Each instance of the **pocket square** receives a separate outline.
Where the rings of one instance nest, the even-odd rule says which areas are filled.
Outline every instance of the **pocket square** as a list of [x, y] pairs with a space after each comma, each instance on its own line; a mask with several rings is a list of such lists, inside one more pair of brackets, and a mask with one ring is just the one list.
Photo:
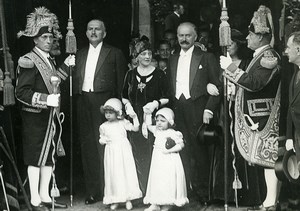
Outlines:
[[198, 69], [202, 69], [202, 65], [200, 64], [198, 68]]

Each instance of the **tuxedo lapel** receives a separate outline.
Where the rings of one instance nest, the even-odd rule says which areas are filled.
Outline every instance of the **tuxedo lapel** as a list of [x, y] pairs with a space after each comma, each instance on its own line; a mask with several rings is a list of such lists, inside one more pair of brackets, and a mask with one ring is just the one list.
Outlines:
[[88, 53], [88, 49], [90, 48], [85, 48], [82, 53], [83, 57], [82, 55], [82, 59], [79, 60], [79, 65], [78, 69], [80, 70], [81, 78], [83, 81], [85, 73], [85, 69]]
[[203, 55], [201, 52], [197, 51], [197, 49], [195, 48], [192, 55], [190, 67], [189, 85], [189, 87], [190, 91], [191, 90], [195, 76], [199, 68], [199, 65]]
[[172, 60], [171, 59], [170, 66], [171, 70], [173, 70], [175, 71], [171, 71], [172, 83], [173, 88], [175, 91], [176, 87], [176, 84], [177, 70], [179, 55], [180, 54], [176, 54], [176, 56], [175, 54]]
[[97, 66], [96, 64], [95, 76], [98, 73], [106, 58], [111, 49], [107, 47], [106, 46], [104, 43], [100, 51], [100, 53], [98, 59]]

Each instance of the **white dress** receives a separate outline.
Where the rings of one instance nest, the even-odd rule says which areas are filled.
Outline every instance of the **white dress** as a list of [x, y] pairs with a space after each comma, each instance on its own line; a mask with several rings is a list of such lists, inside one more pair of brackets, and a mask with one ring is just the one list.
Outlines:
[[162, 148], [164, 151], [167, 137], [170, 137], [177, 143], [183, 142], [182, 135], [181, 133], [172, 129], [168, 129], [163, 131], [156, 130], [154, 133], [155, 137], [155, 141], [154, 145], [149, 176], [147, 187], [146, 195], [144, 199], [144, 204], [171, 205], [182, 206], [189, 202], [187, 196], [186, 183], [184, 171], [181, 159], [179, 153], [170, 153], [166, 154], [162, 152]]
[[113, 122], [109, 122], [107, 121], [101, 125], [99, 129], [100, 133], [100, 141], [110, 140], [105, 146], [104, 159], [104, 175], [105, 183], [103, 203], [105, 204], [120, 203], [135, 199], [142, 197], [142, 193], [139, 186], [135, 164], [131, 145], [127, 137], [127, 129], [128, 131], [132, 130], [133, 126], [129, 121], [124, 119]]

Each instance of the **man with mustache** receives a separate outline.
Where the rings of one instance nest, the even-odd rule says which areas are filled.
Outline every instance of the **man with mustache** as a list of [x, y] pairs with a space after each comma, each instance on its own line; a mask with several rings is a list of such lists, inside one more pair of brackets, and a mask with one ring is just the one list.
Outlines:
[[127, 63], [123, 54], [120, 50], [103, 42], [103, 40], [106, 36], [106, 29], [103, 21], [97, 19], [93, 19], [87, 23], [86, 35], [89, 41], [89, 46], [82, 49], [76, 54], [76, 69], [74, 77], [74, 92], [77, 96], [77, 114], [79, 130], [79, 136], [81, 148], [81, 152], [84, 175], [84, 179], [86, 188], [86, 197], [85, 204], [92, 204], [102, 199], [104, 187], [103, 157], [104, 149], [99, 143], [99, 127], [105, 120], [104, 116], [100, 113], [99, 108], [110, 98], [116, 97], [120, 98], [125, 73], [127, 69]]
[[175, 120], [179, 130], [183, 133], [186, 142], [186, 146], [181, 155], [187, 179], [187, 186], [190, 193], [197, 193], [201, 202], [206, 203], [208, 199], [209, 167], [210, 165], [209, 154], [209, 146], [196, 144], [196, 134], [198, 129], [203, 123], [208, 124], [212, 119], [216, 111], [220, 101], [220, 96], [210, 96], [207, 91], [207, 86], [209, 82], [219, 87], [220, 83], [218, 78], [219, 66], [215, 57], [211, 54], [203, 51], [198, 47], [194, 45], [197, 38], [196, 28], [194, 24], [187, 22], [179, 25], [177, 31], [177, 37], [181, 50], [170, 56], [168, 67], [168, 71], [173, 99], [174, 109], [176, 118]]

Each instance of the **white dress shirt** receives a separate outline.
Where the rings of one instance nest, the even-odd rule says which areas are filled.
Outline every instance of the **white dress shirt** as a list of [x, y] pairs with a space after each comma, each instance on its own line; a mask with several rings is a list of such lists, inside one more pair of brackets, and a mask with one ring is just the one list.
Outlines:
[[90, 44], [89, 47], [86, 64], [85, 69], [85, 73], [83, 82], [82, 91], [89, 92], [93, 92], [94, 90], [94, 84], [93, 86], [94, 81], [94, 77], [97, 64], [99, 56], [102, 46], [103, 42], [102, 42], [98, 44], [96, 48], [94, 47]]
[[190, 67], [192, 55], [193, 49], [194, 51], [194, 46], [193, 46], [185, 52], [181, 49], [180, 55], [178, 61], [177, 71], [176, 82], [176, 94], [175, 96], [178, 100], [180, 97], [182, 93], [186, 99], [189, 99], [191, 97], [190, 94], [189, 86], [190, 74]]
[[50, 58], [50, 54], [43, 51], [37, 47], [34, 48], [42, 55], [42, 56], [47, 63], [51, 68], [52, 70], [53, 68], [48, 58]]

